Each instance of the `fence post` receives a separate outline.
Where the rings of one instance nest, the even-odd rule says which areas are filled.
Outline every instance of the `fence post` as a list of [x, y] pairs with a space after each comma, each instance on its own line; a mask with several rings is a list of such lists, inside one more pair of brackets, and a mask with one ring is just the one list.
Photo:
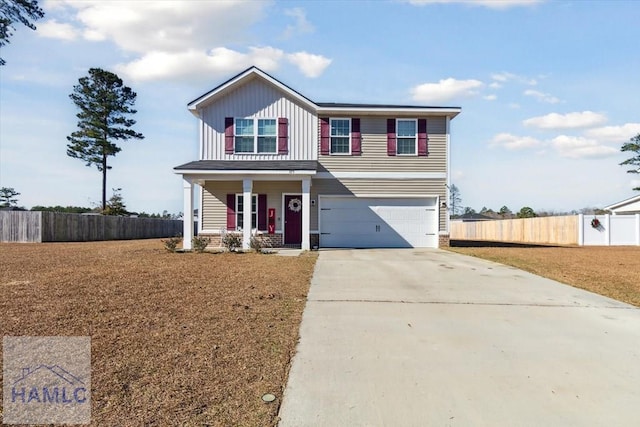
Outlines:
[[640, 246], [640, 214], [635, 214], [636, 232], [636, 245], [639, 246]]
[[606, 214], [605, 217], [605, 245], [610, 247], [611, 243], [611, 216], [610, 214]]
[[579, 213], [578, 218], [578, 245], [583, 247], [584, 243], [584, 215]]

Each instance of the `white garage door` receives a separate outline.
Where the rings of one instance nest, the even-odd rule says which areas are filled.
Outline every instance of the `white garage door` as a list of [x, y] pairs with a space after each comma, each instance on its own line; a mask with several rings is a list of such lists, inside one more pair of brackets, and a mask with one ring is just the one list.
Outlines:
[[412, 199], [335, 197], [321, 196], [319, 217], [320, 221], [320, 247], [376, 248], [395, 247], [438, 247], [438, 216], [436, 198], [418, 198]]

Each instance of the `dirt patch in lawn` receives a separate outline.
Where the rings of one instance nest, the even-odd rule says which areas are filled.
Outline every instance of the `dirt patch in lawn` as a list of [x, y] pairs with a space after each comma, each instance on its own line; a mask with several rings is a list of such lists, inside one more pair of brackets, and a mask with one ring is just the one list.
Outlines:
[[450, 247], [451, 251], [482, 258], [520, 268], [538, 275], [635, 305], [640, 307], [640, 247], [551, 247], [537, 246], [521, 247], [515, 246], [501, 247], [488, 243], [486, 246], [479, 242], [474, 245], [465, 247]]
[[[316, 257], [313, 253], [295, 257], [253, 254], [174, 254], [166, 252], [160, 240], [32, 244], [0, 244], [0, 330], [3, 336], [92, 336], [92, 425], [131, 425], [164, 426], [169, 425], [262, 426], [275, 425], [290, 362], [297, 341], [300, 322]], [[278, 398], [273, 403], [264, 403], [260, 397], [270, 392]]]

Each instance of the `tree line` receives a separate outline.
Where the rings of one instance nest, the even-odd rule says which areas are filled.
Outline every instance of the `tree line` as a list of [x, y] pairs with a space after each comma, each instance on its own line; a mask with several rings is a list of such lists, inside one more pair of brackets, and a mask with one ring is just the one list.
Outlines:
[[449, 204], [450, 218], [455, 219], [473, 218], [480, 219], [484, 218], [489, 219], [503, 219], [526, 218], [569, 215], [584, 214], [592, 214], [597, 215], [610, 213], [603, 209], [595, 207], [585, 207], [578, 210], [565, 211], [543, 210], [535, 210], [528, 206], [523, 206], [519, 211], [514, 212], [505, 205], [496, 210], [486, 207], [482, 207], [479, 211], [467, 206], [462, 206], [462, 200], [460, 191], [457, 186], [453, 185], [450, 188], [450, 200]]
[[[174, 219], [182, 219], [182, 213], [174, 214], [165, 210], [161, 213], [132, 212], [127, 210], [122, 196], [120, 193], [121, 189], [113, 189], [113, 195], [106, 203], [106, 209], [101, 209], [101, 207], [63, 206], [59, 205], [51, 206], [35, 205], [28, 210], [36, 211], [83, 214], [84, 213], [92, 213], [115, 216], [135, 216], [143, 218]], [[13, 188], [9, 187], [2, 187], [0, 190], [0, 209], [21, 210], [26, 212], [27, 209], [18, 205], [18, 196], [21, 194]]]

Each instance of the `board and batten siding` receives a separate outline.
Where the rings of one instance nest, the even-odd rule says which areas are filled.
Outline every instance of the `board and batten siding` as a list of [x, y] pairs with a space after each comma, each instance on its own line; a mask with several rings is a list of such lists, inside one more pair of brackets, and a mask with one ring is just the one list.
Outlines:
[[[203, 109], [201, 116], [201, 135], [200, 160], [317, 160], [317, 130], [318, 124], [316, 115], [306, 107], [285, 96], [282, 92], [266, 82], [254, 79], [227, 94], [210, 106]], [[288, 154], [225, 154], [225, 117], [244, 118], [271, 118], [275, 119], [283, 117], [288, 119], [289, 129]]]
[[[361, 146], [362, 154], [358, 156], [338, 155], [318, 155], [321, 170], [336, 171], [371, 172], [369, 171], [388, 172], [446, 172], [447, 163], [446, 132], [446, 117], [427, 117], [428, 156], [387, 156], [387, 118], [406, 118], [393, 116], [385, 117], [360, 117], [361, 137]], [[344, 116], [351, 118], [358, 118], [355, 116]], [[340, 116], [331, 115], [332, 119]], [[319, 142], [319, 128], [317, 132]]]
[[[432, 196], [439, 196], [439, 203], [446, 199], [446, 179], [410, 179], [406, 180], [376, 179], [313, 179], [311, 190], [311, 199], [318, 199], [318, 195], [338, 195], [364, 197], [391, 196], [399, 198], [421, 196], [427, 197]], [[439, 231], [445, 231], [447, 210], [439, 207]], [[317, 202], [316, 207], [311, 212], [311, 230], [318, 230]]]

